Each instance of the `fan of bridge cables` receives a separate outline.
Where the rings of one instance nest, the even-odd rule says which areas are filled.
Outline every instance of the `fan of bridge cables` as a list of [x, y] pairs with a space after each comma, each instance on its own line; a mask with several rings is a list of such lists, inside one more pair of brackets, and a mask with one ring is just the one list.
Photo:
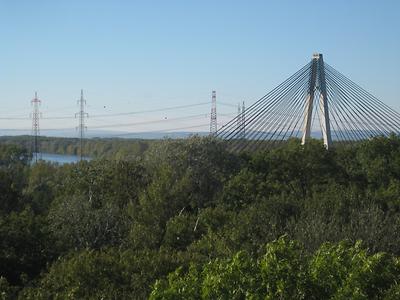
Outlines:
[[[379, 100], [329, 65], [323, 62], [316, 72], [315, 64], [313, 60], [266, 95], [238, 115], [218, 130], [215, 136], [226, 141], [230, 149], [236, 152], [257, 150], [278, 145], [291, 138], [304, 139], [307, 120], [306, 116], [309, 111], [310, 96], [312, 94], [310, 136], [318, 139], [323, 137], [323, 132], [326, 128], [325, 118], [327, 119], [332, 143], [351, 143], [377, 136], [387, 136], [391, 134], [399, 134], [400, 124], [400, 114]], [[324, 113], [324, 106], [320, 103], [325, 94], [327, 99]]]

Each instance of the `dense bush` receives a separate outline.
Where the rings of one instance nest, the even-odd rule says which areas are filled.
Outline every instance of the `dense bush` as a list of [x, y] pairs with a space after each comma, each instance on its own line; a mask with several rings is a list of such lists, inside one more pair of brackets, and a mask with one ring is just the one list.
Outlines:
[[[0, 145], [0, 298], [5, 299], [142, 299], [150, 296], [154, 299], [354, 299], [398, 299], [400, 294], [399, 279], [400, 231], [400, 139], [394, 135], [388, 138], [381, 137], [350, 146], [338, 146], [327, 151], [320, 141], [315, 140], [303, 146], [296, 140], [291, 140], [274, 149], [256, 153], [236, 154], [227, 151], [223, 143], [211, 138], [194, 137], [183, 140], [166, 140], [142, 144], [135, 141], [89, 141], [88, 145], [102, 144], [92, 156], [104, 156], [108, 158], [68, 165], [59, 165], [43, 162], [32, 164], [25, 148], [11, 144], [13, 139], [5, 139]], [[75, 141], [47, 139], [48, 147], [53, 143], [64, 149], [75, 147]]]
[[398, 280], [400, 276], [400, 259], [385, 253], [369, 254], [367, 250], [362, 247], [360, 241], [351, 246], [347, 241], [336, 244], [324, 243], [315, 253], [307, 255], [302, 247], [297, 243], [283, 237], [268, 244], [264, 255], [258, 259], [253, 258], [243, 251], [237, 253], [232, 257], [224, 259], [216, 259], [208, 263], [198, 266], [192, 264], [186, 272], [182, 267], [169, 274], [167, 279], [158, 280], [154, 286], [150, 299], [274, 299], [393, 299], [393, 294], [399, 292]]

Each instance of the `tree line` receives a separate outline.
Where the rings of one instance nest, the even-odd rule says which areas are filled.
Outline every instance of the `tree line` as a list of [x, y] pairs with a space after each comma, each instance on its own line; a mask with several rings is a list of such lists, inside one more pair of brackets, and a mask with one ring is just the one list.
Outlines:
[[352, 146], [338, 146], [327, 151], [318, 139], [302, 146], [298, 140], [290, 140], [276, 148], [253, 153], [231, 154], [220, 140], [196, 137], [182, 140], [165, 140], [146, 144], [146, 149], [125, 156], [110, 153], [105, 157], [73, 164], [60, 165], [42, 162], [31, 164], [29, 150], [20, 143], [0, 142], [0, 299], [324, 299], [399, 299], [400, 292], [400, 138], [396, 136], [375, 138]]
[[[89, 139], [84, 139], [83, 148], [83, 153], [87, 156], [93, 158], [101, 158], [124, 159], [140, 156], [148, 149], [150, 144], [159, 142], [159, 140], [139, 139], [107, 138], [91, 138]], [[64, 155], [79, 155], [80, 151], [80, 140], [77, 138], [69, 138], [53, 137], [39, 136], [38, 141], [41, 152]], [[18, 145], [31, 151], [32, 151], [32, 136], [26, 136], [4, 136], [0, 137], [0, 143], [3, 144]]]

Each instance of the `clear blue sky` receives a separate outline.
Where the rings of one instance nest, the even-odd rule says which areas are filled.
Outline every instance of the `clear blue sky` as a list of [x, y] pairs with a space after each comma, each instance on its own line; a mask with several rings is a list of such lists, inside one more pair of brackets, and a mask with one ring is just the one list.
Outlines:
[[[109, 1], [22, 1], [0, 0], [0, 92], [2, 96], [0, 116], [29, 116], [30, 102], [35, 90], [43, 101], [43, 114], [48, 117], [75, 113], [81, 87], [85, 90], [89, 114], [112, 113], [143, 110], [209, 101], [212, 89], [217, 90], [218, 100], [234, 104], [243, 99], [249, 105], [308, 62], [313, 52], [321, 52], [328, 63], [395, 109], [400, 110], [400, 1], [226, 1], [123, 1], [119, 0]], [[0, 128], [30, 128], [30, 121], [0, 120]], [[104, 120], [107, 124], [157, 119], [164, 115], [134, 116], [120, 120]], [[208, 106], [185, 111], [167, 113], [169, 118], [209, 112]], [[43, 127], [75, 126], [76, 120], [52, 122], [43, 120]], [[218, 112], [234, 113], [235, 108], [218, 107]], [[92, 120], [89, 126], [101, 124], [102, 120]]]

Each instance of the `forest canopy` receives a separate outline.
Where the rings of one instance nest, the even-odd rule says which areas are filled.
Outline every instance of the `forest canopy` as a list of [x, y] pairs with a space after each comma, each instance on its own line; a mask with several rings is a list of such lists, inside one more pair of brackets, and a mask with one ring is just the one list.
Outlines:
[[[0, 299], [326, 299], [400, 299], [400, 138], [393, 136], [387, 138], [379, 137], [353, 145], [338, 146], [328, 151], [318, 139], [302, 146], [298, 140], [291, 140], [273, 149], [239, 154], [229, 152], [223, 143], [211, 137], [194, 137], [188, 139], [153, 141], [99, 141], [98, 151], [94, 153], [96, 141], [87, 141], [87, 153], [95, 159], [74, 164], [59, 165], [42, 161], [31, 164], [28, 144], [12, 138], [0, 140]], [[54, 142], [68, 149], [73, 144], [61, 139]]]

